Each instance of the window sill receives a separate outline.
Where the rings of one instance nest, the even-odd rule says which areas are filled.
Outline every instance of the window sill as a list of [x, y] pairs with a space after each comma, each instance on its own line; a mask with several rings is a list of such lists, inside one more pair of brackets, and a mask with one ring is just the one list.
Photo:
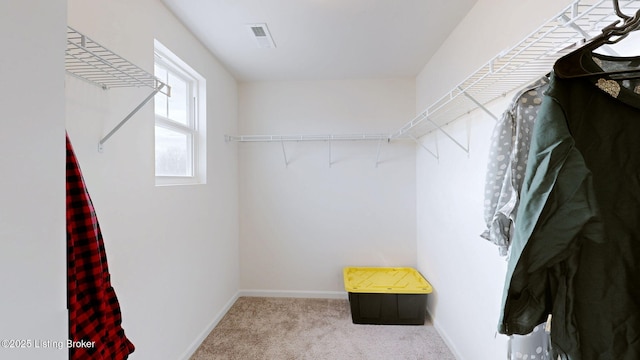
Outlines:
[[203, 181], [196, 177], [183, 177], [161, 176], [155, 176], [155, 186], [170, 186], [193, 185], [203, 185], [207, 183]]

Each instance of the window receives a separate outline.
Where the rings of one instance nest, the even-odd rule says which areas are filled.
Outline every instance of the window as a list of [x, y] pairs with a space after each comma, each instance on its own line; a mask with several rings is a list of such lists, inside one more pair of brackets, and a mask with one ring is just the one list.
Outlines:
[[204, 101], [205, 81], [200, 75], [156, 40], [155, 50], [154, 75], [170, 87], [170, 97], [160, 93], [155, 96], [155, 166], [156, 185], [186, 184], [205, 183], [205, 163], [205, 114]]

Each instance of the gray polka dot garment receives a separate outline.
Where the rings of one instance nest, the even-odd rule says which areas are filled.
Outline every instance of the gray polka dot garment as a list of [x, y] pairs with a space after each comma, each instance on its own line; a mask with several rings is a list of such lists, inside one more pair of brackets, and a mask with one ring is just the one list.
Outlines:
[[[545, 92], [548, 87], [549, 78], [543, 77], [520, 92], [514, 97], [508, 109], [504, 112], [494, 128], [491, 140], [485, 187], [485, 203], [484, 214], [487, 228], [480, 236], [497, 245], [501, 256], [507, 256], [511, 240], [513, 225], [516, 217], [520, 191], [524, 177], [534, 123]], [[549, 332], [544, 331], [544, 324], [539, 324], [529, 335], [510, 335], [508, 342], [508, 360], [549, 360], [554, 359]]]
[[514, 97], [510, 106], [503, 114], [494, 128], [491, 140], [485, 187], [484, 216], [487, 228], [480, 236], [499, 246], [499, 253], [502, 257], [507, 255], [510, 243], [519, 200], [519, 195], [524, 177], [531, 138], [532, 129], [545, 92], [548, 87], [548, 77], [543, 77], [520, 92]]
[[508, 360], [555, 360], [556, 358], [552, 350], [550, 335], [544, 328], [546, 324], [537, 325], [530, 334], [524, 335], [516, 335], [510, 336], [508, 348]]

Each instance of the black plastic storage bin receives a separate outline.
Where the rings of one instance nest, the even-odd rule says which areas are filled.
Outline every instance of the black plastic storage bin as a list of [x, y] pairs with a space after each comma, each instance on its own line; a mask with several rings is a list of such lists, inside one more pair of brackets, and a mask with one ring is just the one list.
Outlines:
[[405, 325], [424, 325], [426, 314], [427, 294], [432, 292], [431, 285], [413, 268], [364, 268], [346, 267], [344, 271], [345, 288], [348, 292], [353, 324]]
[[427, 294], [387, 294], [365, 293], [349, 293], [349, 299], [353, 323], [358, 324], [402, 325], [423, 325], [425, 321], [427, 297]]

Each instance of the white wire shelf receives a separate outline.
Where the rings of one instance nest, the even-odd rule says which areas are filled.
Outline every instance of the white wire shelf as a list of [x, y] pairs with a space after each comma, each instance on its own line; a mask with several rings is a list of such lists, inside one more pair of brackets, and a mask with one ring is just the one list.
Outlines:
[[[392, 139], [407, 137], [415, 139], [437, 130], [443, 131], [442, 127], [479, 108], [496, 118], [498, 117], [486, 109], [485, 105], [492, 101], [533, 82], [551, 71], [556, 60], [563, 55], [571, 51], [582, 42], [600, 33], [601, 29], [619, 19], [615, 13], [610, 0], [588, 1], [576, 0], [512, 48], [496, 56], [483, 66], [397, 131], [388, 136]], [[620, 1], [622, 12], [633, 14], [640, 9], [640, 1]], [[468, 148], [458, 145], [468, 152]]]
[[108, 49], [99, 44], [83, 34], [70, 27], [67, 27], [67, 44], [65, 62], [65, 68], [68, 73], [83, 80], [87, 81], [106, 90], [107, 89], [125, 87], [147, 87], [153, 89], [157, 89], [160, 85], [161, 81], [151, 74]]
[[286, 167], [288, 167], [290, 161], [285, 144], [291, 142], [307, 142], [311, 141], [328, 143], [328, 164], [330, 168], [333, 163], [333, 157], [332, 142], [337, 141], [377, 141], [375, 161], [375, 167], [378, 167], [381, 148], [382, 143], [390, 141], [387, 134], [342, 134], [334, 135], [330, 134], [328, 135], [247, 135], [233, 136], [225, 135], [225, 141], [230, 142], [276, 142], [280, 143], [284, 161]]
[[67, 31], [67, 45], [65, 55], [65, 70], [71, 75], [107, 90], [114, 88], [137, 87], [146, 87], [152, 90], [151, 94], [146, 98], [103, 138], [99, 141], [98, 150], [102, 151], [103, 144], [116, 132], [136, 113], [159, 92], [170, 97], [170, 87], [145, 70], [135, 65], [124, 58], [99, 44], [83, 34], [68, 26]]
[[225, 140], [228, 142], [234, 141], [235, 142], [290, 142], [313, 141], [388, 141], [388, 134], [340, 134], [336, 135], [241, 135], [237, 136], [225, 135]]

